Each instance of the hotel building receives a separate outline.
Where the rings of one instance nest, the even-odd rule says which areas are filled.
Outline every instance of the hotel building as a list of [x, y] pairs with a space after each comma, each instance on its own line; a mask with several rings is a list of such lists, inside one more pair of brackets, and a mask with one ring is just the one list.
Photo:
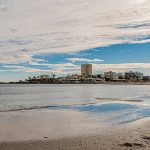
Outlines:
[[88, 78], [92, 76], [92, 64], [84, 64], [82, 65], [81, 66], [81, 74], [82, 78]]

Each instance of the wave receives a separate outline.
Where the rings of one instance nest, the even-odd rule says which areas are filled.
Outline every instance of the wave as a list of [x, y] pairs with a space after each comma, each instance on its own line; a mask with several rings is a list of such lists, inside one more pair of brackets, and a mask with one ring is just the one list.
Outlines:
[[30, 110], [41, 109], [52, 108], [56, 108], [54, 109], [59, 108], [59, 109], [62, 108], [70, 108], [76, 106], [85, 106], [97, 104], [97, 102], [93, 103], [95, 102], [91, 103], [87, 103], [79, 104], [74, 104], [68, 105], [70, 104], [66, 105], [51, 105], [41, 106], [37, 106], [25, 107], [21, 106], [17, 108], [8, 109], [4, 110], [0, 110], [0, 112], [8, 112], [17, 111]]
[[[80, 107], [93, 106], [97, 106], [105, 104], [116, 103], [123, 103], [121, 102], [127, 103], [131, 103], [130, 106], [131, 104], [134, 105], [137, 103], [137, 105], [139, 104], [143, 104], [139, 102], [144, 102], [143, 100], [137, 99], [130, 99], [126, 98], [128, 99], [118, 98], [98, 98], [98, 97], [94, 99], [97, 101], [91, 102], [78, 103], [70, 104], [59, 104], [39, 106], [28, 106], [30, 107], [24, 106], [13, 106], [16, 108], [4, 108], [4, 111], [2, 107], [0, 110], [0, 112], [6, 112], [19, 111], [28, 110], [43, 109], [49, 108], [50, 110], [50, 108], [57, 109], [65, 109], [75, 107]], [[147, 105], [149, 105], [148, 103]]]
[[3, 110], [0, 110], [0, 112], [7, 112], [18, 111], [29, 110], [40, 109], [44, 108], [42, 109], [50, 107], [57, 107], [55, 106], [34, 106], [32, 107], [26, 107], [28, 108], [24, 107], [20, 108], [15, 108]]

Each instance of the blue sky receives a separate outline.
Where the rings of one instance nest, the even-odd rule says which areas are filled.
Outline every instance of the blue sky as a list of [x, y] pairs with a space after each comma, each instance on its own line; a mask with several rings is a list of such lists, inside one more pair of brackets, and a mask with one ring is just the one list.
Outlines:
[[[48, 72], [49, 71], [45, 71], [43, 72], [47, 74], [51, 74], [55, 69], [55, 68], [59, 70], [59, 66], [62, 70], [62, 72], [64, 71], [65, 73], [54, 72], [55, 73], [59, 76], [63, 75], [76, 73], [80, 73], [80, 65], [84, 63], [91, 63], [98, 67], [99, 68], [94, 70], [94, 73], [102, 73], [105, 71], [113, 70], [119, 72], [123, 72], [132, 70], [135, 71], [140, 71], [145, 73], [145, 75], [149, 75], [150, 68], [144, 68], [143, 70], [143, 66], [149, 65], [150, 59], [150, 43], [143, 43], [141, 44], [120, 44], [109, 46], [103, 47], [99, 47], [86, 50], [67, 54], [48, 54], [36, 55], [32, 57], [37, 59], [44, 60], [45, 61], [39, 62], [26, 63], [16, 64], [2, 64], [0, 65], [5, 71], [1, 72], [1, 79], [2, 81], [6, 81], [9, 79], [13, 79], [15, 80], [27, 78], [29, 76], [40, 75], [44, 73], [40, 71], [41, 70], [52, 70], [53, 71]], [[120, 65], [117, 69], [114, 67], [108, 65], [113, 65]], [[30, 71], [25, 72], [28, 68], [34, 68], [32, 73], [32, 69]], [[18, 72], [17, 69], [17, 65], [18, 67], [23, 66], [27, 68], [18, 68]], [[104, 64], [104, 67], [100, 68], [99, 67]], [[38, 71], [34, 71], [34, 69], [38, 69]], [[131, 67], [134, 63], [135, 66]], [[4, 66], [9, 66], [5, 68]], [[127, 68], [123, 67], [127, 66]], [[62, 66], [60, 65], [65, 64]], [[16, 71], [13, 70], [15, 69]]]
[[101, 73], [107, 71], [125, 72], [130, 70], [143, 72], [146, 75], [150, 75], [150, 1], [146, 0], [128, 0], [124, 1], [120, 0], [94, 0], [96, 1], [88, 0], [87, 1], [81, 0], [74, 1], [66, 0], [43, 0], [32, 1], [28, 0], [14, 0], [10, 1], [4, 0], [0, 3], [0, 18], [1, 22], [0, 35], [0, 81], [17, 81], [26, 78], [30, 76], [55, 73], [58, 76], [63, 76], [69, 74], [80, 73], [80, 65], [84, 63], [93, 63], [93, 73]]
[[[121, 44], [104, 47], [100, 47], [94, 48], [71, 54], [72, 53], [68, 54], [48, 54], [36, 56], [33, 57], [37, 58], [47, 60], [48, 62], [53, 64], [58, 63], [58, 64], [64, 62], [62, 63], [66, 63], [68, 62], [67, 58], [80, 58], [95, 59], [101, 59], [105, 61], [101, 62], [102, 63], [111, 64], [111, 63], [115, 64], [120, 63], [149, 63], [150, 61], [150, 43], [145, 43], [141, 44]], [[81, 64], [81, 62], [76, 62], [77, 64]]]

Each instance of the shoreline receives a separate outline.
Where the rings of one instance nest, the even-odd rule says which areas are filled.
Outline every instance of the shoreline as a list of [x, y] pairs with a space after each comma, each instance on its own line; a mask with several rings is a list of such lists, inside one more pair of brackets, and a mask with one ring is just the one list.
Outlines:
[[88, 85], [86, 84], [93, 85], [150, 85], [150, 82], [141, 82], [143, 83], [139, 82], [113, 82], [99, 83], [28, 83], [22, 82], [24, 83], [14, 82], [9, 83], [3, 82], [5, 83], [0, 83], [0, 85], [5, 85], [9, 84], [16, 85], [14, 84], [21, 85], [32, 85], [30, 84], [37, 85], [44, 84], [49, 85], [47, 84], [52, 85], [56, 85], [54, 84], [59, 85]]
[[44, 139], [39, 140], [35, 141], [31, 140], [29, 141], [25, 141], [5, 142], [0, 142], [0, 149], [5, 150], [28, 150], [26, 149], [35, 150], [86, 150], [112, 150], [110, 149], [119, 150], [128, 150], [130, 149], [135, 150], [139, 149], [146, 150], [150, 149], [150, 132], [149, 128], [150, 124], [150, 118], [145, 118], [147, 119], [142, 119], [131, 123], [118, 125], [114, 127], [108, 129], [108, 132], [99, 132], [92, 134], [86, 135], [82, 135], [71, 137], [67, 137], [49, 140], [48, 137], [44, 137]]
[[[110, 149], [119, 150], [135, 150], [139, 149], [148, 150], [150, 149], [150, 118], [149, 95], [150, 91], [149, 86], [132, 86], [86, 85], [57, 85], [49, 85], [45, 86], [35, 85], [8, 85], [4, 86], [1, 86], [1, 103], [5, 105], [0, 107], [3, 110], [9, 109], [11, 111], [4, 111], [0, 112], [0, 150], [112, 150]], [[39, 108], [38, 105], [46, 105], [43, 107]], [[13, 101], [15, 104], [11, 105]], [[3, 101], [8, 103], [3, 103]], [[4, 101], [6, 97], [6, 101]], [[144, 118], [146, 119], [139, 119]]]

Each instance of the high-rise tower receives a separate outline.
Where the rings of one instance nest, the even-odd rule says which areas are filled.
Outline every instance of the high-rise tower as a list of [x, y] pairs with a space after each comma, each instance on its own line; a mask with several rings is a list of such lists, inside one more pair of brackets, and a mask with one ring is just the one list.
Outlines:
[[92, 64], [85, 64], [81, 65], [81, 72], [82, 78], [87, 78], [91, 76], [92, 74]]

